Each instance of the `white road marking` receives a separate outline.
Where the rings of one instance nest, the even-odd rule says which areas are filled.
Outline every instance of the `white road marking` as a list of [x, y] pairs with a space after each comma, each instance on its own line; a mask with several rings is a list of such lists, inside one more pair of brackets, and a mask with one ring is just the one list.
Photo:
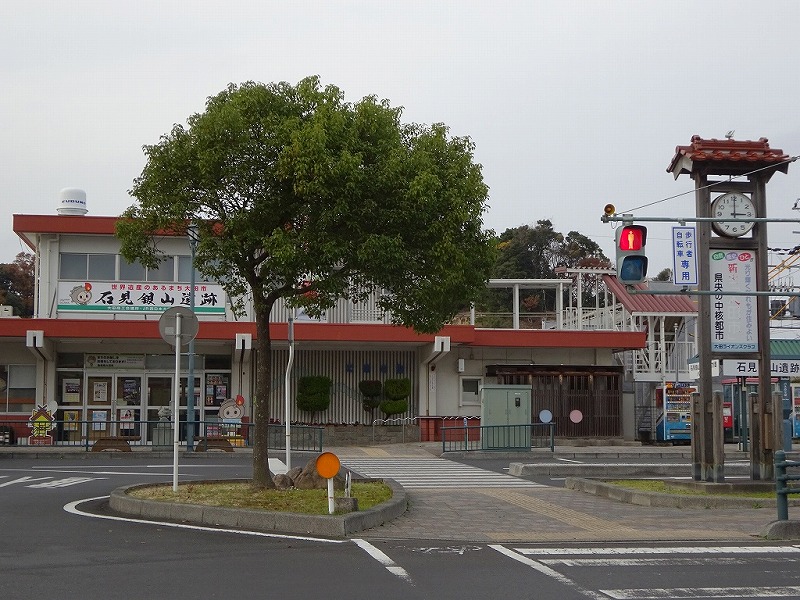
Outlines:
[[606, 600], [608, 596], [583, 588], [573, 581], [564, 575], [537, 561], [528, 558], [501, 545], [489, 545], [489, 547], [508, 557], [521, 563], [533, 569], [542, 574], [552, 578], [567, 587], [594, 600]]
[[88, 482], [97, 479], [107, 479], [104, 478], [74, 477], [64, 479], [60, 479], [41, 483], [27, 486], [30, 488], [61, 488]]
[[673, 599], [720, 598], [764, 598], [785, 597], [798, 598], [800, 594], [800, 586], [789, 586], [787, 587], [753, 587], [709, 588], [673, 588], [601, 590], [603, 594], [615, 600], [638, 600]]
[[573, 463], [582, 464], [582, 461], [575, 460], [573, 459], [561, 458], [557, 458], [557, 460], [565, 462]]
[[356, 538], [352, 540], [352, 541], [385, 567], [388, 571], [406, 581], [413, 584], [410, 575], [401, 567], [396, 564], [390, 557], [374, 546], [365, 540]]
[[800, 546], [717, 546], [701, 547], [689, 546], [687, 547], [606, 547], [594, 548], [590, 547], [568, 548], [555, 547], [547, 548], [535, 548], [515, 547], [514, 551], [524, 555], [545, 556], [575, 556], [598, 555], [669, 555], [676, 554], [680, 555], [695, 554], [779, 554], [800, 553]]
[[394, 479], [407, 489], [484, 488], [545, 488], [545, 485], [519, 478], [503, 473], [499, 473], [439, 458], [432, 457], [417, 459], [386, 459], [354, 458], [342, 460], [344, 466], [365, 476], [378, 478], [383, 477]]
[[6, 482], [0, 484], [0, 487], [6, 487], [15, 484], [20, 483], [20, 484], [33, 482], [34, 481], [42, 481], [52, 479], [52, 477], [43, 477], [35, 478], [28, 476], [23, 477]]
[[180, 529], [187, 529], [217, 533], [230, 533], [251, 536], [319, 542], [337, 544], [346, 542], [348, 540], [340, 540], [283, 534], [232, 529], [226, 529], [180, 523], [176, 523], [138, 519], [108, 515], [97, 515], [80, 510], [78, 506], [84, 503], [109, 498], [109, 496], [98, 496], [100, 497], [88, 498], [74, 501], [64, 505], [63, 509], [68, 513], [80, 516], [101, 519], [151, 525], [157, 525], [161, 527], [170, 527]]

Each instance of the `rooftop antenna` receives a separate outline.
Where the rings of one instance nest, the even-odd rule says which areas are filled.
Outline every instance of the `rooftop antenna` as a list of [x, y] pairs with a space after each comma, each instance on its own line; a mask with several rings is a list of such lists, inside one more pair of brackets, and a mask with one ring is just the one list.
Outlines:
[[735, 130], [730, 130], [725, 134], [725, 138], [729, 140], [731, 140], [733, 137], [735, 133]]

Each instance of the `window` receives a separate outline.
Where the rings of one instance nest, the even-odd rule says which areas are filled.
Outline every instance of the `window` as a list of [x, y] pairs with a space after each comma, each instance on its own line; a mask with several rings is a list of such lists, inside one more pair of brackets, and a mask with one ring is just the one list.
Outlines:
[[174, 272], [175, 258], [170, 256], [165, 258], [158, 266], [156, 269], [147, 269], [147, 281], [152, 281], [171, 282], [175, 280], [175, 274]]
[[0, 365], [0, 410], [16, 413], [31, 413], [35, 410], [36, 384], [36, 365]]
[[119, 265], [120, 279], [124, 281], [144, 281], [146, 277], [145, 273], [146, 273], [145, 267], [137, 261], [130, 263], [123, 257], [120, 256]]
[[59, 279], [84, 281], [95, 280], [106, 280], [110, 281], [116, 279], [116, 254], [111, 254], [61, 253], [60, 258]]
[[59, 279], [86, 281], [88, 275], [87, 258], [87, 254], [76, 254], [62, 253], [60, 257]]
[[482, 378], [470, 377], [461, 377], [461, 395], [459, 405], [462, 406], [480, 406], [480, 387], [482, 383]]
[[[182, 282], [191, 282], [191, 271], [192, 265], [190, 256], [178, 256], [178, 277], [177, 281]], [[196, 268], [195, 270], [195, 282], [207, 281], [207, 278], [204, 278]]]

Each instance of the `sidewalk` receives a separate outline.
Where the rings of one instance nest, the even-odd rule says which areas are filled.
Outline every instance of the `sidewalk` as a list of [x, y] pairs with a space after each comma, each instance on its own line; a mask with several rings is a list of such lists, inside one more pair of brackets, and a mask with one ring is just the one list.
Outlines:
[[[776, 519], [776, 508], [756, 502], [749, 508], [668, 508], [639, 506], [560, 487], [543, 486], [531, 488], [416, 489], [406, 490], [409, 508], [405, 514], [383, 525], [359, 532], [358, 537], [373, 539], [417, 539], [484, 543], [535, 542], [603, 542], [716, 540], [721, 541], [757, 541], [767, 525]], [[484, 458], [518, 461], [557, 463], [559, 458], [625, 458], [658, 462], [683, 462], [689, 475], [689, 447], [612, 446], [571, 447], [559, 446], [554, 453], [542, 450], [514, 454], [483, 453]], [[428, 460], [442, 456], [440, 442], [413, 442], [376, 446], [325, 448], [345, 462], [349, 458]], [[144, 450], [128, 453], [113, 452], [91, 453], [79, 448], [29, 448], [17, 447], [0, 447], [0, 458], [86, 454], [94, 458], [103, 455], [111, 459], [142, 456], [172, 456], [171, 452], [155, 452]], [[747, 456], [732, 445], [726, 447], [726, 461], [747, 460]], [[181, 454], [196, 460], [208, 457], [218, 460], [230, 452]], [[464, 458], [479, 458], [475, 453], [464, 453]], [[251, 451], [237, 448], [235, 454], [240, 455]], [[282, 458], [279, 451], [271, 453], [271, 457]], [[452, 452], [443, 457], [457, 458]], [[480, 459], [472, 462], [480, 468]]]
[[[733, 541], [758, 540], [767, 524], [777, 518], [775, 506], [764, 507], [712, 509], [702, 508], [662, 508], [638, 506], [559, 487], [447, 490], [419, 489], [408, 490], [410, 509], [402, 516], [382, 526], [359, 533], [363, 538], [432, 539], [460, 542], [539, 542], [544, 543], [567, 542], [694, 541], [706, 540]], [[686, 476], [690, 474], [690, 450], [688, 446], [664, 447], [642, 446], [557, 446], [555, 452], [539, 450], [508, 455], [509, 461], [554, 462], [559, 458], [620, 458], [683, 462], [687, 465]], [[441, 443], [427, 442], [368, 447], [328, 449], [346, 461], [347, 457], [396, 458], [422, 458], [441, 455]], [[747, 460], [747, 456], [734, 445], [727, 445], [726, 460]], [[485, 453], [486, 458], [499, 458], [505, 454]]]

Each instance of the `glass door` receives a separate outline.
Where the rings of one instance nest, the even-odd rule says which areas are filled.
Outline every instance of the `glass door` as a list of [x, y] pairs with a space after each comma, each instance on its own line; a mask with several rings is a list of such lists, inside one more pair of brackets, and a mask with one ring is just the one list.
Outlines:
[[113, 407], [113, 376], [94, 376], [90, 375], [87, 379], [87, 413], [86, 418], [88, 422], [89, 439], [93, 440], [114, 435], [112, 419]]
[[147, 424], [147, 440], [157, 445], [172, 445], [172, 410], [173, 376], [167, 375], [147, 376], [146, 412]]
[[141, 440], [141, 416], [142, 394], [142, 377], [137, 375], [116, 375], [116, 384], [115, 407], [116, 411], [115, 418], [118, 435], [128, 437], [136, 441]]

